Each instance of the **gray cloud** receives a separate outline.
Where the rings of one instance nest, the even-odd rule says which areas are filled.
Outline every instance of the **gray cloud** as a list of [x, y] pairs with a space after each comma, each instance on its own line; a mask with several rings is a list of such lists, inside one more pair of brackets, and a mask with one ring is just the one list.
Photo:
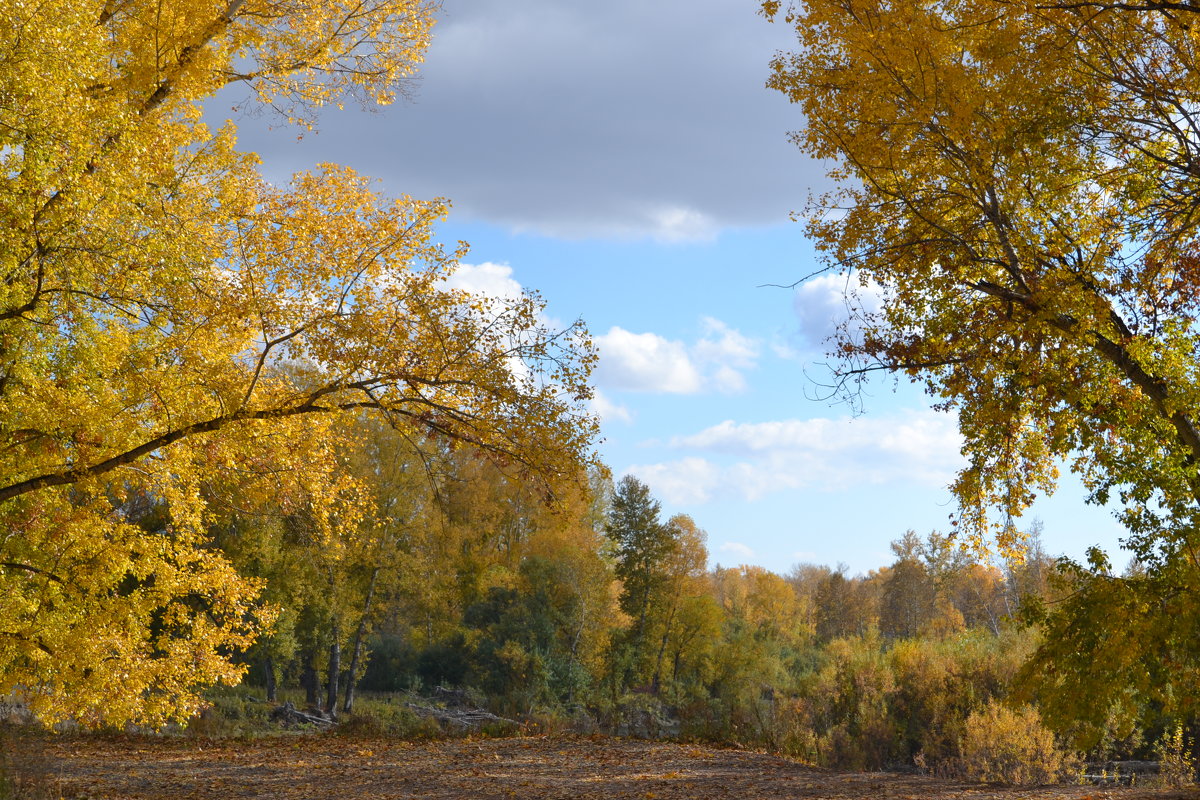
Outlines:
[[403, 101], [377, 114], [329, 111], [320, 120], [320, 132], [296, 141], [294, 132], [253, 119], [240, 121], [243, 145], [263, 154], [268, 175], [276, 180], [321, 160], [335, 160], [382, 179], [387, 193], [450, 197], [457, 217], [570, 238], [590, 236], [703, 239], [725, 228], [777, 223], [804, 201], [807, 187], [819, 179], [820, 170], [785, 139], [788, 131], [803, 124], [798, 110], [764, 86], [771, 54], [792, 44], [785, 25], [770, 24], [754, 14], [754, 4], [731, 0], [445, 0], [432, 46], [410, 102]]

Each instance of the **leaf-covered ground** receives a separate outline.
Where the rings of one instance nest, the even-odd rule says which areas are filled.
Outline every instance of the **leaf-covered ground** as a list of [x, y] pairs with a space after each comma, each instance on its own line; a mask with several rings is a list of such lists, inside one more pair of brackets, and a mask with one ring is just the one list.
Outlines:
[[41, 756], [42, 768], [64, 797], [133, 800], [169, 798], [300, 798], [349, 800], [386, 798], [638, 798], [644, 800], [686, 798], [736, 798], [740, 800], [878, 798], [962, 799], [1027, 798], [1136, 800], [1192, 797], [1196, 794], [1138, 789], [1102, 789], [1084, 786], [1006, 789], [906, 775], [836, 773], [807, 767], [767, 754], [685, 745], [604, 738], [539, 737], [410, 743], [390, 740], [305, 736], [248, 741], [200, 741], [191, 739], [74, 737], [49, 740]]

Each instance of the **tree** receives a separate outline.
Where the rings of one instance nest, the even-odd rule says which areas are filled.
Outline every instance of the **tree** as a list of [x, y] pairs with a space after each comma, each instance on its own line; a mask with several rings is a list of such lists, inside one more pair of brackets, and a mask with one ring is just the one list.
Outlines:
[[818, 0], [784, 11], [776, 0], [761, 7], [795, 27], [800, 47], [775, 58], [769, 84], [802, 106], [809, 124], [793, 138], [807, 153], [830, 162], [836, 186], [809, 214], [809, 232], [823, 252], [827, 269], [846, 273], [848, 284], [880, 295], [880, 311], [861, 311], [833, 344], [841, 364], [835, 376], [845, 389], [877, 369], [920, 380], [942, 408], [956, 410], [968, 463], [953, 486], [960, 503], [957, 534], [977, 543], [994, 534], [1003, 550], [1018, 542], [1014, 518], [1056, 482], [1056, 459], [1065, 459], [1081, 474], [1094, 502], [1118, 499], [1129, 545], [1154, 579], [1127, 583], [1147, 607], [1200, 592], [1200, 431], [1198, 244], [1200, 93], [1194, 43], [1195, 9], [1185, 4], [974, 0], [951, 4], [857, 0]]
[[[243, 579], [206, 543], [204, 483], [216, 470], [242, 474], [299, 467], [307, 459], [285, 445], [319, 433], [331, 415], [367, 409], [396, 426], [465, 443], [536, 472], [576, 471], [595, 429], [581, 404], [593, 355], [583, 330], [547, 331], [541, 325], [536, 297], [502, 301], [471, 296], [444, 285], [459, 256], [433, 243], [433, 224], [447, 212], [444, 202], [384, 199], [352, 171], [327, 164], [278, 188], [258, 177], [254, 155], [238, 152], [231, 123], [213, 133], [200, 120], [202, 104], [228, 83], [248, 83], [256, 103], [309, 123], [320, 106], [347, 98], [388, 103], [416, 67], [429, 40], [434, 4], [416, 0], [301, 2], [250, 0], [79, 3], [55, 0], [12, 8], [0, 38], [0, 204], [5, 220], [0, 236], [0, 507], [0, 693], [19, 689], [45, 718], [159, 722], [195, 710], [197, 686], [239, 676], [228, 654], [248, 645], [270, 615], [256, 609], [257, 583]], [[128, 505], [135, 496], [150, 496], [167, 508], [161, 526], [139, 526]]]
[[912, 637], [918, 635], [934, 615], [937, 592], [923, 563], [915, 559], [901, 556], [887, 571], [882, 584], [879, 628], [884, 635], [898, 637]]
[[816, 616], [815, 631], [817, 638], [826, 641], [833, 639], [861, 635], [878, 626], [879, 616], [879, 593], [878, 581], [860, 577], [846, 578], [846, 565], [840, 563], [836, 570], [826, 571], [817, 584], [813, 601]]
[[[809, 154], [834, 161], [835, 188], [823, 205], [845, 207], [845, 215], [812, 214], [809, 229], [832, 268], [853, 273], [852, 283], [881, 293], [884, 305], [836, 341], [845, 380], [879, 368], [919, 378], [944, 408], [957, 409], [969, 464], [954, 486], [962, 505], [960, 533], [983, 534], [988, 507], [997, 507], [1001, 544], [1012, 538], [1004, 526], [1055, 480], [1054, 458], [1069, 457], [1101, 501], [1115, 491], [1131, 505], [1125, 517], [1132, 530], [1171, 548], [1168, 520], [1192, 527], [1198, 494], [1194, 463], [1200, 452], [1196, 413], [1193, 253], [1196, 226], [1183, 207], [1194, 201], [1190, 138], [1197, 78], [1187, 55], [1189, 13], [1110, 9], [1086, 2], [1062, 7], [980, 0], [948, 6], [851, 0], [823, 0], [786, 14], [803, 47], [775, 58], [770, 84], [803, 106], [809, 125], [793, 137]], [[1153, 495], [1161, 500], [1160, 516], [1141, 508]], [[764, 11], [775, 16], [781, 4], [768, 1]]]
[[660, 518], [661, 505], [650, 493], [649, 487], [631, 474], [619, 480], [612, 497], [606, 531], [615, 548], [615, 575], [621, 583], [619, 607], [631, 620], [622, 655], [629, 660], [617, 670], [623, 683], [644, 679], [650, 680], [656, 692], [665, 642], [661, 642], [657, 651], [660, 658], [655, 659], [652, 639], [654, 629], [662, 624], [663, 601], [669, 592], [672, 575], [671, 556], [677, 551], [676, 532], [690, 534], [694, 541], [679, 561], [678, 573], [681, 579], [692, 571], [697, 545], [703, 552], [703, 539], [689, 518], [686, 527], [663, 523]]
[[[656, 609], [658, 646], [650, 685], [656, 694], [661, 692], [665, 667], [669, 666], [673, 683], [685, 662], [703, 661], [703, 657], [690, 657], [689, 649], [708, 644], [696, 640], [705, 634], [705, 624], [712, 616], [706, 608], [711, 602], [706, 572], [708, 553], [706, 545], [707, 535], [689, 515], [675, 514], [667, 521], [665, 528], [671, 545], [658, 566], [662, 577]], [[664, 660], [670, 654], [670, 661]]]
[[639, 654], [645, 644], [652, 603], [665, 578], [663, 565], [672, 547], [670, 532], [660, 519], [661, 504], [651, 496], [649, 487], [632, 475], [627, 475], [618, 483], [612, 499], [606, 531], [616, 550], [616, 576], [622, 583], [620, 607], [633, 620], [632, 639]]

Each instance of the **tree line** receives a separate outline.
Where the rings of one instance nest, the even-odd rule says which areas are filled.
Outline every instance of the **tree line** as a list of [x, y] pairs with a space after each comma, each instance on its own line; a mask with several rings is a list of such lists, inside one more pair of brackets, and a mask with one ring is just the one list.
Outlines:
[[705, 532], [686, 514], [665, 519], [648, 486], [629, 475], [614, 484], [603, 469], [587, 469], [550, 496], [468, 448], [421, 452], [388, 428], [359, 422], [352, 456], [342, 461], [375, 512], [319, 531], [302, 508], [275, 506], [217, 525], [213, 539], [238, 570], [261, 579], [278, 615], [273, 630], [240, 656], [249, 683], [272, 699], [302, 688], [307, 704], [337, 718], [355, 719], [355, 690], [431, 695], [440, 688], [462, 690], [499, 715], [647, 736], [670, 736], [767, 747], [827, 766], [876, 769], [919, 762], [931, 768], [958, 765], [971, 736], [993, 742], [997, 727], [1015, 727], [1019, 742], [1048, 737], [1061, 760], [1076, 752], [1098, 758], [1152, 757], [1155, 745], [1178, 724], [1193, 730], [1195, 717], [1126, 686], [1113, 698], [1100, 682], [1064, 699], [1058, 685], [1066, 659], [1046, 609], [1063, 607], [1086, 581], [1045, 552], [1038, 524], [1024, 533], [1029, 543], [1024, 555], [980, 562], [949, 535], [908, 531], [892, 543], [893, 563], [864, 575], [849, 575], [845, 568], [802, 564], [781, 575], [756, 566], [709, 567]]

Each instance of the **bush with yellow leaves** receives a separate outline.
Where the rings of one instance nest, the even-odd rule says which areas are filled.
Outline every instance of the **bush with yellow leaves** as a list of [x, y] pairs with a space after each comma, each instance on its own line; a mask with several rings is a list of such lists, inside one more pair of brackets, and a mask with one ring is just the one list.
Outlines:
[[959, 743], [959, 768], [963, 777], [983, 782], [995, 782], [1013, 785], [1040, 785], [1054, 782], [1070, 770], [1075, 759], [1056, 744], [1053, 733], [1044, 726], [1037, 710], [1030, 706], [1012, 709], [996, 701], [990, 701], [981, 709], [968, 715]]

